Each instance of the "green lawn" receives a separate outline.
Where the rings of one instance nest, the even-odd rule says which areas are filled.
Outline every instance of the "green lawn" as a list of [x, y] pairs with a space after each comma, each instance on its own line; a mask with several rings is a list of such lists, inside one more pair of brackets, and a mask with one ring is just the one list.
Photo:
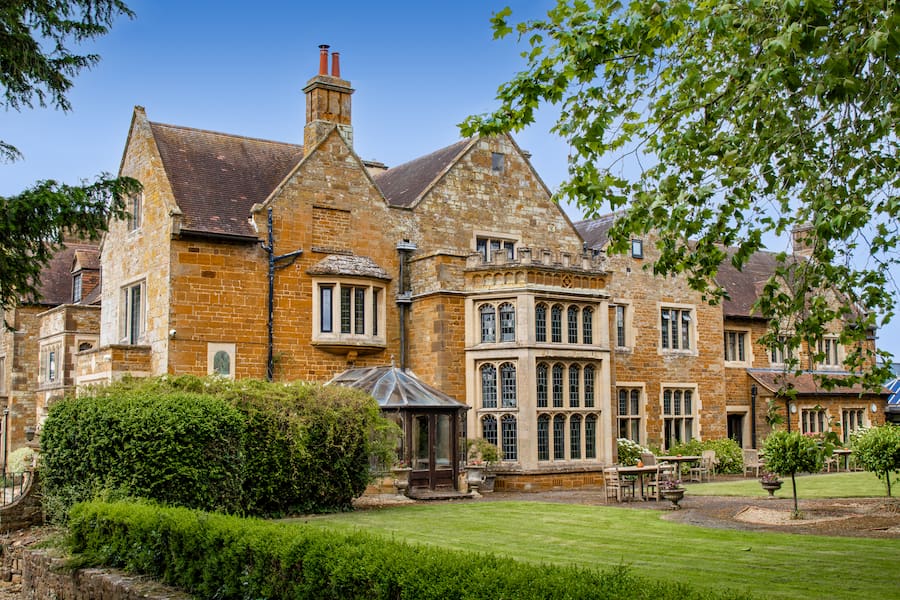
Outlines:
[[[799, 500], [818, 498], [877, 497], [886, 497], [886, 484], [870, 472], [839, 472], [813, 475], [800, 475], [796, 476], [798, 496]], [[758, 479], [750, 476], [740, 480], [731, 479], [723, 482], [701, 483], [685, 483], [688, 495], [749, 496], [767, 496], [767, 492], [762, 489]], [[788, 476], [780, 490], [774, 494], [778, 497], [792, 497], [791, 482]], [[900, 485], [896, 486], [892, 478], [892, 492], [900, 496]]]
[[468, 551], [490, 552], [532, 562], [601, 567], [625, 564], [647, 578], [681, 581], [700, 587], [753, 593], [760, 598], [818, 599], [822, 598], [863, 599], [898, 597], [895, 573], [900, 555], [900, 541], [826, 537], [710, 529], [665, 521], [662, 512], [615, 507], [516, 501], [500, 502], [421, 504], [301, 519], [306, 525], [341, 530], [363, 530], [394, 539]]

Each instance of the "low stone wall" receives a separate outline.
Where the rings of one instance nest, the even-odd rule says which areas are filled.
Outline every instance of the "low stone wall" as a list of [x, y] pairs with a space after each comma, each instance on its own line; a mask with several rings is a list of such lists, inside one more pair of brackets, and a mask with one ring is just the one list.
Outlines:
[[38, 471], [31, 471], [25, 476], [30, 477], [22, 496], [9, 504], [0, 506], [0, 533], [6, 533], [23, 529], [43, 523], [43, 514], [41, 502], [40, 483]]
[[118, 571], [107, 569], [84, 569], [72, 570], [66, 569], [64, 559], [53, 556], [46, 550], [21, 549], [19, 561], [21, 565], [21, 597], [34, 600], [190, 600], [192, 596], [144, 577], [128, 576]]
[[498, 473], [495, 482], [495, 490], [507, 492], [537, 492], [579, 489], [600, 489], [604, 484], [602, 471], [586, 471], [584, 472], [570, 472], [527, 474], [512, 474]]

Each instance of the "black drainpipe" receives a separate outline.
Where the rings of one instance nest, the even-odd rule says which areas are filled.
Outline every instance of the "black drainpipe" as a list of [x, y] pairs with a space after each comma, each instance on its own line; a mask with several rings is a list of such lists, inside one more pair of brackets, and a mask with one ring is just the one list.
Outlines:
[[397, 297], [396, 302], [399, 309], [400, 335], [400, 367], [403, 372], [408, 368], [408, 343], [406, 325], [408, 308], [411, 303], [411, 286], [409, 280], [409, 265], [408, 263], [410, 254], [417, 249], [416, 245], [408, 240], [404, 239], [396, 248], [400, 255], [400, 271]]
[[273, 339], [274, 321], [274, 286], [276, 262], [287, 259], [292, 259], [290, 263], [277, 266], [283, 268], [291, 265], [302, 253], [302, 249], [283, 255], [274, 255], [273, 217], [272, 209], [269, 208], [267, 214], [267, 245], [261, 244], [262, 249], [268, 253], [268, 307], [267, 330], [268, 337], [267, 346], [267, 380], [271, 382], [274, 378], [274, 356], [273, 349], [274, 343]]

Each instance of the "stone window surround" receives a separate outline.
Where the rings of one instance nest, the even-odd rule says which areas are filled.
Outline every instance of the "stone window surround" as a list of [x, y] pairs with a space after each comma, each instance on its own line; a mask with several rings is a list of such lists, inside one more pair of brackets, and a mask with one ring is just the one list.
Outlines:
[[[610, 307], [613, 312], [613, 333], [615, 337], [613, 346], [617, 351], [630, 350], [635, 346], [634, 337], [633, 319], [634, 313], [634, 306], [630, 301], [618, 298], [610, 303]], [[623, 329], [621, 336], [619, 334], [619, 324], [618, 320], [620, 307], [623, 321], [622, 323]], [[624, 338], [624, 345], [620, 343], [620, 336]]]
[[[645, 418], [646, 408], [646, 384], [642, 382], [634, 382], [622, 381], [616, 382], [615, 391], [615, 395], [612, 400], [616, 409], [616, 426], [615, 430], [617, 437], [621, 437], [621, 424], [622, 420], [627, 420], [629, 426], [636, 420], [638, 423], [638, 439], [634, 441], [640, 444], [646, 437], [646, 422]], [[629, 409], [632, 396], [632, 391], [638, 391], [638, 410], [636, 414], [628, 414], [623, 416], [619, 411], [620, 391], [626, 391], [628, 395], [625, 401], [629, 403]], [[633, 439], [629, 436], [634, 432], [630, 426], [628, 439]]]
[[[483, 261], [489, 263], [494, 262], [493, 254], [499, 250], [499, 253], [506, 255], [506, 260], [514, 260], [516, 256], [516, 250], [520, 243], [521, 236], [507, 232], [502, 232], [483, 230], [474, 230], [471, 242], [471, 247], [474, 252], [482, 254]], [[493, 243], [499, 244], [499, 248], [492, 248]], [[484, 250], [478, 248], [483, 240]], [[508, 256], [511, 252], [512, 256]]]
[[[539, 463], [558, 462], [573, 462], [596, 461], [597, 457], [600, 414], [597, 409], [587, 412], [577, 412], [561, 411], [557, 409], [541, 409], [537, 417], [537, 441], [535, 449]], [[578, 456], [573, 458], [572, 453], [572, 433], [573, 417], [577, 419], [579, 440], [578, 451]], [[589, 421], [593, 427], [593, 435], [589, 437], [588, 426]], [[561, 435], [557, 436], [557, 424], [561, 424], [560, 431]], [[546, 438], [542, 441], [541, 437], [545, 432]], [[542, 432], [542, 424], [547, 428]], [[542, 449], [547, 452], [542, 454]]]
[[[146, 334], [147, 326], [147, 298], [148, 294], [147, 285], [147, 277], [143, 274], [120, 286], [120, 298], [118, 308], [119, 336], [119, 342], [123, 344], [135, 344], [140, 342], [142, 337]], [[133, 297], [135, 289], [139, 289], [140, 314], [137, 319], [138, 331], [135, 335], [132, 328], [135, 322], [133, 316]]]
[[517, 312], [515, 298], [506, 298], [475, 302], [475, 312], [478, 318], [478, 332], [476, 336], [478, 343], [507, 343], [516, 342], [516, 328]]
[[236, 343], [209, 342], [207, 345], [207, 374], [212, 375], [216, 373], [215, 366], [215, 357], [218, 352], [226, 352], [229, 358], [230, 370], [229, 375], [218, 375], [229, 379], [234, 380], [236, 367]]
[[[664, 449], [668, 449], [665, 444], [666, 434], [666, 419], [678, 419], [682, 428], [689, 423], [685, 422], [690, 419], [688, 435], [682, 435], [680, 441], [684, 442], [690, 439], [701, 439], [699, 429], [699, 420], [701, 400], [699, 394], [699, 387], [696, 383], [672, 382], [662, 382], [660, 386], [659, 401], [661, 424], [661, 435]], [[689, 414], [684, 411], [682, 396], [681, 415], [675, 415], [674, 407], [670, 413], [665, 413], [665, 395], [667, 391], [672, 392], [691, 392], [691, 410]]]
[[[476, 364], [475, 372], [477, 373], [477, 405], [480, 411], [517, 411], [519, 405], [518, 394], [519, 384], [518, 380], [519, 374], [516, 360], [511, 358], [480, 361]], [[492, 381], [488, 382], [485, 378], [486, 374], [492, 374]], [[486, 391], [490, 392], [488, 402], [484, 403]], [[511, 368], [512, 380], [508, 380]]]
[[[657, 302], [657, 325], [658, 329], [657, 342], [658, 354], [680, 354], [698, 356], [698, 340], [697, 313], [696, 306], [692, 304], [686, 304], [671, 302]], [[678, 348], [672, 348], [671, 326], [669, 332], [669, 347], [663, 347], [662, 324], [662, 320], [663, 310], [670, 310], [679, 311], [679, 314], [687, 312], [689, 316], [688, 342], [690, 347], [686, 349], [683, 346], [682, 340], [681, 319], [679, 321], [677, 328], [678, 337], [679, 341]]]
[[817, 368], [824, 370], [839, 370], [843, 368], [844, 353], [844, 349], [836, 334], [827, 334], [817, 341], [816, 353], [826, 355], [821, 362], [817, 361]]
[[[386, 344], [385, 332], [386, 290], [384, 282], [363, 278], [332, 277], [313, 277], [313, 286], [315, 291], [313, 295], [312, 334], [313, 342], [361, 342], [382, 345]], [[365, 334], [349, 333], [341, 333], [341, 295], [340, 291], [342, 287], [355, 288], [365, 288], [364, 310]], [[332, 306], [331, 311], [332, 331], [321, 332], [322, 317], [321, 292], [322, 287], [330, 287], [333, 291], [331, 297]], [[373, 293], [376, 293], [377, 307], [377, 315], [373, 315]], [[351, 308], [351, 321], [353, 318], [353, 313]], [[377, 323], [372, 319], [377, 317]]]
[[[725, 367], [744, 367], [751, 366], [754, 360], [752, 338], [750, 328], [741, 328], [727, 327], [724, 331], [725, 359]], [[744, 359], [728, 360], [728, 340], [729, 334], [739, 334], [743, 334], [743, 339], [742, 343], [743, 347]], [[740, 339], [739, 335], [736, 338]]]
[[[597, 333], [600, 329], [596, 318], [599, 312], [599, 306], [593, 303], [577, 302], [541, 297], [534, 300], [534, 330], [535, 342], [539, 344], [566, 345], [572, 346], [579, 345], [598, 346]], [[579, 339], [574, 344], [570, 342], [570, 332], [574, 329]], [[571, 324], [569, 318], [574, 311], [576, 315], [576, 322]], [[589, 317], [590, 322], [586, 328], [584, 320], [586, 313]], [[590, 333], [591, 338], [589, 342], [585, 342], [585, 333]], [[539, 320], [538, 316], [539, 310], [543, 310], [543, 319]], [[539, 324], [543, 324], [543, 329], [539, 328]]]

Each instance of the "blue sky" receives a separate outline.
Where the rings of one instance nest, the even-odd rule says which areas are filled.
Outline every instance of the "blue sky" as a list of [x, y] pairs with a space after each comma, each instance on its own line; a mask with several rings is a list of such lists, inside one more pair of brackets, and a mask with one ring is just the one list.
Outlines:
[[[66, 114], [51, 108], [0, 112], [0, 138], [18, 147], [25, 159], [14, 164], [0, 164], [0, 195], [14, 195], [41, 178], [74, 183], [118, 170], [134, 105], [143, 105], [152, 121], [295, 143], [301, 143], [305, 108], [302, 87], [318, 70], [318, 44], [328, 44], [341, 54], [342, 76], [353, 84], [354, 147], [360, 156], [395, 166], [459, 140], [458, 124], [468, 115], [492, 110], [498, 85], [516, 73], [523, 65], [514, 36], [494, 41], [489, 21], [492, 14], [509, 4], [516, 19], [542, 16], [555, 0], [491, 0], [356, 2], [260, 0], [255, 2], [215, 1], [131, 0], [128, 4], [136, 14], [135, 20], [120, 19], [106, 36], [80, 48], [101, 55], [100, 64], [78, 76], [69, 97], [73, 110]], [[549, 133], [553, 114], [544, 110], [538, 123], [514, 136], [521, 147], [531, 152], [533, 165], [552, 191], [566, 176], [567, 145]], [[900, 357], [900, 318], [879, 333], [879, 346]], [[582, 218], [576, 210], [565, 207], [573, 221]]]

